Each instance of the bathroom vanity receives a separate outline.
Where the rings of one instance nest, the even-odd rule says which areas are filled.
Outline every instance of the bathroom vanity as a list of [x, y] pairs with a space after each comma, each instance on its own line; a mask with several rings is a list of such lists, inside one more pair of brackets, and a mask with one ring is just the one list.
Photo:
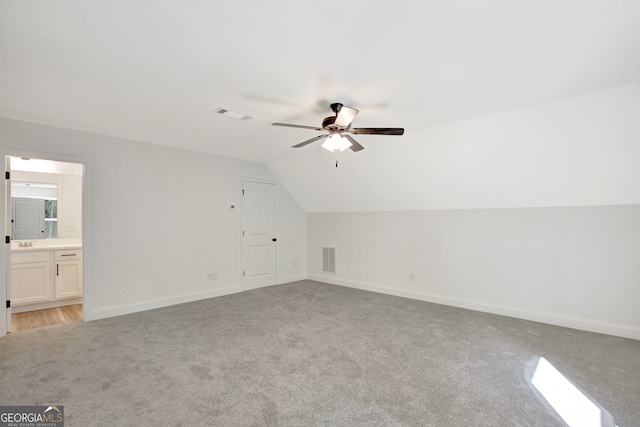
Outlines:
[[11, 253], [11, 305], [13, 313], [17, 313], [82, 303], [83, 286], [82, 279], [82, 247], [79, 239], [53, 239], [49, 240], [38, 240], [31, 246], [20, 247], [20, 241], [12, 242]]

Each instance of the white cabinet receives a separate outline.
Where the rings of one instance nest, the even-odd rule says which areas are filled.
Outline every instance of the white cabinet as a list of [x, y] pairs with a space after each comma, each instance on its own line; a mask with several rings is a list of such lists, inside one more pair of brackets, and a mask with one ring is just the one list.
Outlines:
[[83, 292], [82, 275], [82, 249], [71, 250], [54, 250], [11, 252], [11, 304], [17, 308], [14, 312], [24, 311], [29, 308], [35, 309], [48, 308], [68, 304], [68, 299], [80, 298]]
[[48, 301], [53, 298], [51, 282], [51, 268], [50, 255], [49, 251], [12, 254], [11, 273], [11, 287], [12, 291], [11, 300], [13, 305], [19, 305], [36, 303]]
[[78, 297], [82, 295], [82, 255], [81, 250], [65, 250], [61, 251], [55, 251], [56, 274], [55, 279], [55, 298], [61, 298]]

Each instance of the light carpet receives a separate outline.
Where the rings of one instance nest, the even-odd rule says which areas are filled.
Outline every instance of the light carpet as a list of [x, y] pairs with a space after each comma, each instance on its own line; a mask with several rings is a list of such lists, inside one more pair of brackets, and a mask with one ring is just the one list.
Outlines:
[[558, 426], [566, 425], [559, 411], [531, 381], [542, 356], [599, 410], [599, 425], [638, 426], [640, 421], [640, 341], [586, 332], [331, 285], [307, 280], [98, 321], [57, 326], [12, 334], [0, 340], [0, 405], [63, 405], [67, 426]]

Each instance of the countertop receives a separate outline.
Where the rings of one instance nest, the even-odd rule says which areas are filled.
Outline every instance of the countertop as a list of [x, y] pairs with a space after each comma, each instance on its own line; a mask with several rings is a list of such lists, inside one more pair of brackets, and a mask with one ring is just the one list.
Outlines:
[[39, 251], [54, 250], [77, 249], [82, 249], [82, 243], [81, 239], [46, 239], [42, 240], [35, 240], [32, 246], [26, 247], [19, 247], [18, 241], [11, 241], [11, 252], [24, 252]]

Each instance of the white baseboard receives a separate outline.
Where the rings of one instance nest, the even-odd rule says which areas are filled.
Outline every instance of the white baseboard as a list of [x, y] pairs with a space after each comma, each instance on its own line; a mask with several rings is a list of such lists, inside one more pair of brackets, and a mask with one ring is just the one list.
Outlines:
[[233, 286], [233, 287], [194, 293], [143, 302], [102, 308], [89, 311], [85, 306], [84, 320], [89, 321], [107, 318], [170, 306], [205, 299], [237, 293], [242, 291], [241, 286]]
[[284, 284], [307, 279], [307, 275], [306, 274], [302, 274], [300, 275], [296, 275], [281, 277], [278, 278], [278, 283], [276, 284]]
[[402, 290], [384, 287], [367, 283], [337, 279], [329, 275], [308, 275], [308, 279], [326, 283], [397, 296], [445, 305], [522, 319], [592, 332], [640, 340], [640, 328], [632, 326], [617, 324], [595, 320], [570, 316], [492, 304], [484, 302], [434, 294]]
[[[89, 311], [85, 305], [84, 321], [96, 320], [139, 312], [159, 308], [205, 299], [222, 296], [245, 291], [251, 289], [244, 289], [240, 285], [221, 289], [195, 293], [130, 304], [102, 308]], [[278, 279], [278, 285], [306, 279], [307, 275], [298, 275], [292, 276], [282, 277]]]
[[14, 314], [26, 312], [31, 311], [41, 310], [72, 305], [79, 304], [83, 304], [83, 300], [82, 296], [77, 298], [63, 299], [38, 303], [23, 305], [12, 305], [11, 309], [11, 313]]

